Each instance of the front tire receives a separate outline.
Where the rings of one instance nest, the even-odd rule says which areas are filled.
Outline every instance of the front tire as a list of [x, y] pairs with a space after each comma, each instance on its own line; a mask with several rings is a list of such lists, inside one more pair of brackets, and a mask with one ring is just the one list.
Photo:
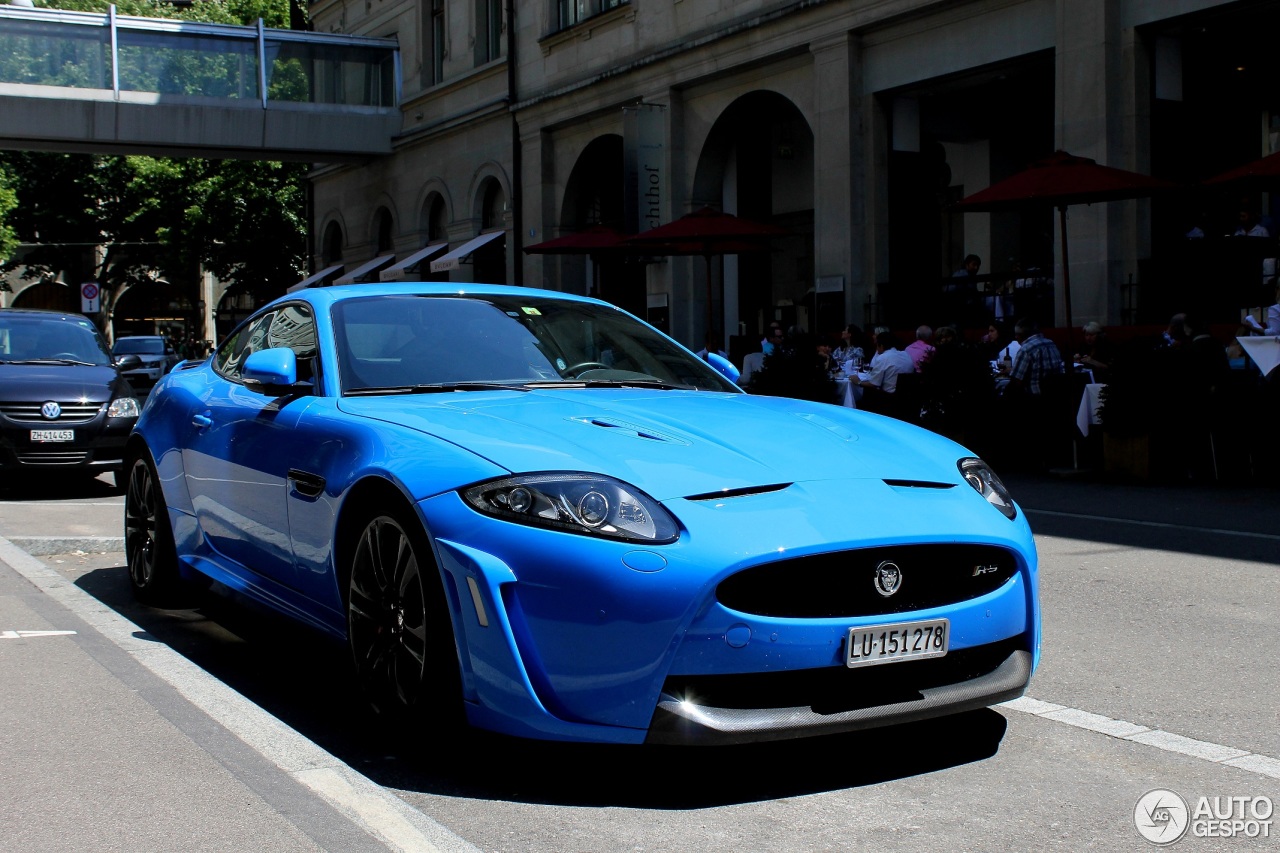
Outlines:
[[131, 588], [136, 599], [148, 605], [161, 606], [174, 603], [179, 592], [180, 578], [173, 534], [155, 466], [146, 450], [130, 458], [123, 470], [125, 482], [125, 507], [124, 514], [125, 550]]
[[423, 721], [451, 726], [463, 723], [458, 657], [449, 614], [439, 576], [421, 525], [406, 511], [375, 514], [360, 525], [349, 573], [348, 606], [348, 636], [359, 683], [378, 714], [395, 722]]

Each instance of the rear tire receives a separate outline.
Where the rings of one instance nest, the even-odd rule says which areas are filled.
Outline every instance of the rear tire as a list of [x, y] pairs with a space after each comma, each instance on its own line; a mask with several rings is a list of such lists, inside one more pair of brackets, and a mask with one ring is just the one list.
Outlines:
[[359, 531], [348, 567], [348, 636], [358, 681], [377, 714], [398, 726], [407, 723], [406, 734], [427, 734], [420, 724], [457, 729], [464, 723], [458, 658], [449, 611], [424, 530], [411, 512], [404, 508], [370, 514], [354, 527]]
[[121, 473], [125, 489], [124, 527], [126, 560], [131, 588], [136, 599], [145, 604], [162, 607], [177, 603], [181, 585], [173, 534], [155, 466], [147, 452], [131, 455]]

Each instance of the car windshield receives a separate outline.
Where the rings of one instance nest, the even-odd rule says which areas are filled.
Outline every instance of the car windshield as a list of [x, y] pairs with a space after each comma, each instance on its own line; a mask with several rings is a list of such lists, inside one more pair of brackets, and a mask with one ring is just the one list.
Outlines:
[[156, 354], [161, 355], [165, 352], [162, 338], [122, 338], [116, 341], [112, 351], [115, 355], [128, 354]]
[[89, 320], [54, 315], [46, 317], [41, 315], [0, 312], [0, 362], [12, 363], [51, 362], [81, 363], [95, 365], [109, 365], [111, 359], [101, 336]]
[[628, 386], [733, 391], [739, 390], [711, 367], [659, 333], [612, 306], [541, 297], [512, 295], [442, 296], [396, 295], [352, 298], [335, 304], [333, 314], [343, 393], [426, 390], [463, 384], [475, 389], [477, 383], [530, 387], [570, 384], [588, 388]]

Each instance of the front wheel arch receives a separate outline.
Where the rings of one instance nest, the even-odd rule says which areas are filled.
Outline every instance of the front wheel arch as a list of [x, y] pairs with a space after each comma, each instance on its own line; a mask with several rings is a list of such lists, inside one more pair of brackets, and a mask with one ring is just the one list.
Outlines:
[[428, 646], [440, 650], [425, 667], [421, 697], [406, 704], [388, 701], [388, 694], [371, 691], [369, 697], [378, 713], [395, 721], [416, 725], [423, 722], [453, 726], [464, 723], [459, 645], [454, 629], [455, 596], [439, 567], [426, 530], [411, 501], [389, 481], [370, 477], [353, 487], [343, 504], [336, 530], [334, 549], [335, 572], [347, 620], [347, 636], [358, 678], [363, 649], [355, 648], [362, 638], [353, 628], [352, 576], [365, 532], [372, 525], [390, 520], [405, 533], [412, 547], [425, 602], [428, 632], [436, 641]]

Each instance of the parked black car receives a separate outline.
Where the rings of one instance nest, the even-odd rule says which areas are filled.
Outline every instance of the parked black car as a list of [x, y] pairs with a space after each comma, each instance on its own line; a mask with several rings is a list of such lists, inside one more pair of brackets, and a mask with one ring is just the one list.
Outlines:
[[75, 471], [95, 474], [107, 470], [118, 471], [122, 463], [123, 447], [140, 411], [134, 390], [122, 373], [141, 364], [136, 355], [123, 356], [114, 363], [104, 338], [91, 321], [81, 315], [51, 311], [7, 308], [0, 310], [0, 471]]

